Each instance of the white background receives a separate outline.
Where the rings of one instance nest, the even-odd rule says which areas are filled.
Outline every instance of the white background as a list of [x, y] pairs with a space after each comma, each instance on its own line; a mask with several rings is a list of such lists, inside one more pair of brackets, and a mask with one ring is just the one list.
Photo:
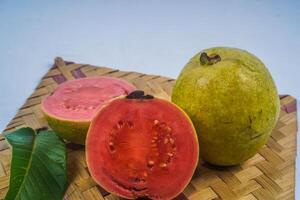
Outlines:
[[188, 60], [192, 56], [202, 49], [215, 46], [230, 46], [245, 49], [257, 55], [268, 67], [276, 83], [281, 94], [290, 94], [300, 99], [300, 37], [300, 1], [231, 1], [105, 1], [78, 1], [74, 0], [60, 1], [56, 0], [46, 1], [26, 1], [0, 0], [0, 89], [1, 93], [0, 104], [0, 126], [2, 130], [25, 100], [31, 93], [41, 77], [49, 68], [55, 56], [60, 56], [67, 60], [98, 65], [104, 65], [120, 69], [154, 74], [158, 74], [176, 78], [181, 69]]

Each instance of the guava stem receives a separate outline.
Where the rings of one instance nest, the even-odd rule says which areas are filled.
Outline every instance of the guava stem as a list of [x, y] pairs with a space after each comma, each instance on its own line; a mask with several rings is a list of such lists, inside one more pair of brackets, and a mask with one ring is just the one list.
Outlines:
[[212, 65], [220, 61], [221, 61], [221, 57], [217, 54], [213, 54], [209, 56], [208, 56], [206, 52], [202, 52], [200, 56], [200, 61], [202, 65]]
[[126, 98], [129, 99], [141, 99], [139, 100], [147, 99], [151, 99], [155, 98], [151, 95], [145, 95], [144, 91], [140, 90], [136, 90], [132, 92], [128, 95], [127, 96]]

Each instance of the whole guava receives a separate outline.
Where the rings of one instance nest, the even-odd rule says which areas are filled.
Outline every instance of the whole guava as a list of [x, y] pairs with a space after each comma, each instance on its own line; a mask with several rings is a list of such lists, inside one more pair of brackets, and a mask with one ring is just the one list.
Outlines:
[[268, 70], [262, 62], [255, 56], [246, 51], [237, 48], [219, 47], [215, 47], [202, 51], [193, 57], [186, 65], [183, 69], [178, 78], [173, 89], [172, 96], [172, 101], [184, 110], [189, 115], [193, 122], [198, 134], [200, 149], [200, 155], [203, 160], [214, 165], [228, 166], [238, 164], [248, 159], [257, 153], [260, 148], [265, 144], [273, 129], [279, 116], [280, 102], [275, 84]]

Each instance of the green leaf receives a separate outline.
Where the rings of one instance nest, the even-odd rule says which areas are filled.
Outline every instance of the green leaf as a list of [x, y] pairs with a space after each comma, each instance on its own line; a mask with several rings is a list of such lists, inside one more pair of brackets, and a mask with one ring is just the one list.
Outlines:
[[32, 128], [22, 128], [5, 135], [7, 140], [13, 148], [12, 157], [9, 189], [4, 200], [60, 200], [63, 198], [67, 183], [66, 160], [66, 149], [64, 144], [53, 131], [43, 131], [37, 134]]

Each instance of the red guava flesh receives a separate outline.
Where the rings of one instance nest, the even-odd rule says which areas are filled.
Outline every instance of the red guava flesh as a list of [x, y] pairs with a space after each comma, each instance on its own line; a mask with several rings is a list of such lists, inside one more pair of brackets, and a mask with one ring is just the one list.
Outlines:
[[42, 103], [42, 109], [51, 128], [55, 131], [62, 137], [75, 143], [84, 144], [89, 125], [93, 117], [102, 106], [104, 104], [108, 101], [114, 98], [122, 95], [126, 95], [135, 89], [134, 86], [120, 79], [108, 77], [100, 76], [98, 77], [93, 77], [77, 79], [60, 84], [51, 95], [44, 99]]
[[199, 153], [198, 141], [195, 130], [188, 116], [178, 107], [174, 104], [165, 100], [155, 98], [153, 99], [135, 99], [119, 98], [114, 100], [102, 108], [92, 121], [87, 137], [86, 144], [86, 155], [88, 167], [91, 174], [95, 181], [106, 190], [119, 196], [132, 199], [132, 198], [145, 197], [152, 199], [172, 199], [182, 192], [191, 179], [197, 165]]

